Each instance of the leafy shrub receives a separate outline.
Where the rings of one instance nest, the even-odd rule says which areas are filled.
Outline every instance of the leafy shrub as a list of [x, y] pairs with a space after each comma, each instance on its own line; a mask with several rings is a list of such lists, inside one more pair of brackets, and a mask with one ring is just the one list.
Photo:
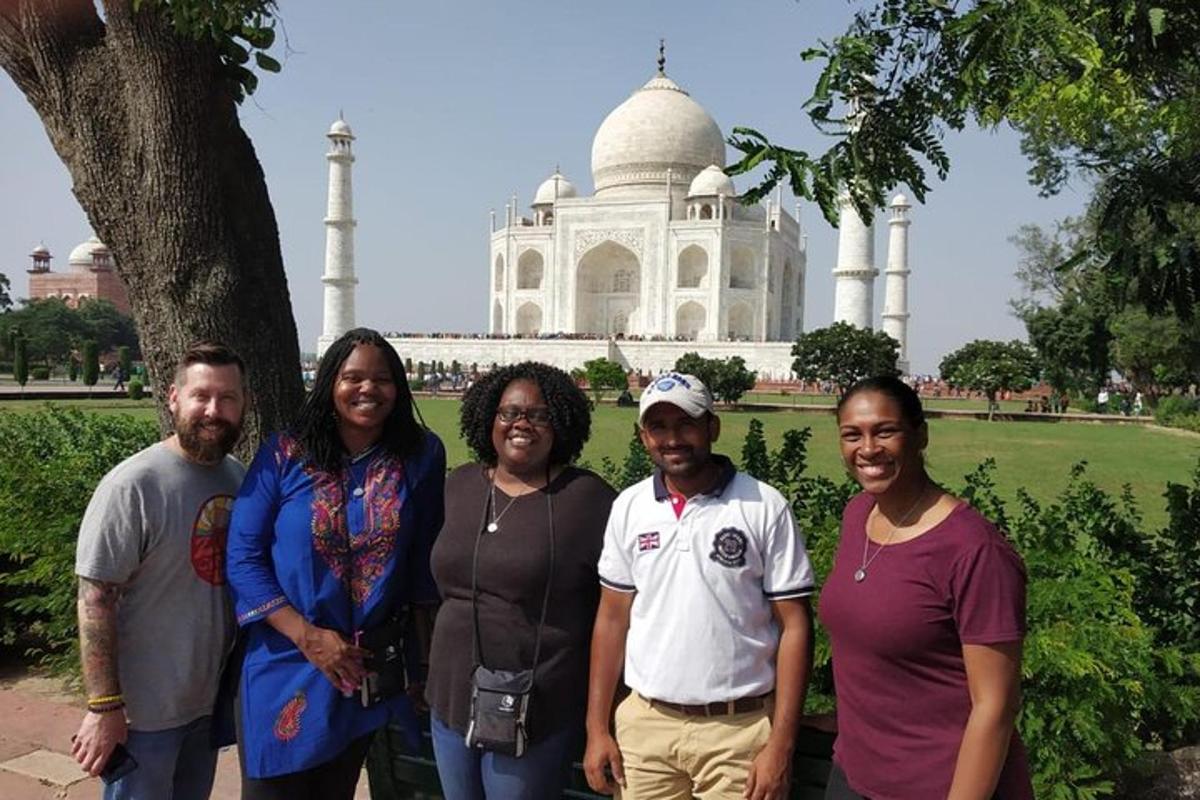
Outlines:
[[611, 458], [606, 456], [601, 459], [601, 464], [595, 471], [611, 485], [619, 491], [637, 483], [650, 475], [654, 466], [640, 439], [638, 426], [634, 423], [626, 456], [619, 467]]
[[158, 430], [152, 423], [124, 415], [101, 415], [48, 406], [45, 411], [24, 413], [0, 412], [0, 441], [5, 442], [5, 456], [0, 461], [0, 612], [0, 642], [25, 646], [26, 652], [43, 663], [62, 670], [74, 669], [78, 665], [75, 603], [74, 554], [80, 521], [94, 488], [105, 473], [128, 456], [158, 440]]
[[1161, 425], [1196, 431], [1200, 431], [1200, 398], [1183, 395], [1169, 395], [1158, 400], [1154, 413], [1156, 422]]
[[99, 351], [97, 342], [93, 340], [84, 341], [82, 357], [82, 377], [84, 385], [92, 387], [97, 384], [99, 377]]
[[133, 400], [141, 400], [144, 396], [144, 385], [140, 379], [132, 379], [127, 386], [127, 393], [129, 398]]
[[30, 368], [30, 376], [33, 380], [42, 381], [50, 380], [50, 369], [46, 366], [34, 366]]

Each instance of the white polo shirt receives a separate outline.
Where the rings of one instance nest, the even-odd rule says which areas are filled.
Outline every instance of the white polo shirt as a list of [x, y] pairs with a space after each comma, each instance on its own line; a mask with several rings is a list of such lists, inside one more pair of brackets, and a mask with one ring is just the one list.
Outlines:
[[625, 682], [644, 697], [677, 703], [698, 704], [762, 695], [774, 690], [779, 630], [771, 611], [770, 601], [811, 595], [814, 588], [813, 573], [802, 538], [796, 529], [790, 507], [778, 491], [747, 474], [735, 471], [728, 459], [714, 455], [725, 466], [722, 481], [711, 493], [689, 498], [678, 520], [660, 472], [620, 493], [612, 506], [599, 565], [600, 582], [609, 589], [635, 593], [626, 645]]

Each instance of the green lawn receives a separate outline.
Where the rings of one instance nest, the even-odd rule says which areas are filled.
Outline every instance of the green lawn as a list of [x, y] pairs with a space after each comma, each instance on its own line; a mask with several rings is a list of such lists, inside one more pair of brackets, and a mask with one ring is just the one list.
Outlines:
[[[1161, 495], [1168, 481], [1187, 482], [1200, 456], [1200, 436], [1144, 426], [1091, 423], [996, 422], [956, 419], [930, 420], [930, 444], [926, 457], [934, 477], [952, 487], [960, 486], [963, 476], [989, 456], [996, 460], [996, 482], [1003, 497], [1014, 498], [1017, 487], [1023, 487], [1039, 500], [1052, 499], [1066, 484], [1071, 464], [1086, 460], [1092, 480], [1109, 491], [1118, 492], [1125, 483], [1130, 483], [1149, 524], [1160, 524], [1166, 519]], [[837, 478], [842, 475], [833, 415], [817, 412], [782, 411], [721, 412], [723, 432], [716, 449], [738, 460], [750, 418], [757, 417], [763, 422], [769, 448], [775, 448], [788, 428], [810, 426], [814, 431], [809, 443], [810, 469], [816, 474]], [[602, 406], [594, 417], [592, 437], [582, 457], [596, 465], [605, 454], [618, 462], [624, 458], [636, 416], [636, 410]], [[447, 446], [451, 465], [468, 460], [467, 450], [457, 434], [457, 401], [422, 397], [418, 402], [428, 424], [441, 435]]]
[[[990, 455], [997, 462], [996, 479], [1001, 494], [1010, 500], [1021, 485], [1040, 501], [1054, 497], [1066, 483], [1071, 464], [1087, 460], [1089, 476], [1099, 485], [1115, 493], [1126, 483], [1131, 485], [1149, 525], [1161, 524], [1166, 517], [1161, 495], [1167, 481], [1187, 482], [1200, 456], [1200, 436], [1150, 427], [1092, 423], [996, 422], [956, 419], [930, 420], [930, 447], [926, 455], [933, 475], [953, 488], [961, 484], [961, 477]], [[814, 473], [838, 478], [841, 474], [833, 416], [822, 412], [781, 411], [721, 412], [723, 433], [716, 449], [738, 459], [750, 418], [756, 416], [762, 420], [770, 448], [776, 447], [787, 428], [809, 426], [815, 431], [809, 445], [810, 468]], [[582, 458], [596, 465], [605, 454], [617, 462], [624, 458], [637, 411], [605, 405], [594, 415], [592, 436]], [[458, 400], [422, 397], [417, 401], [427, 423], [445, 440], [450, 465], [462, 464], [470, 456], [458, 434]], [[71, 403], [87, 409], [109, 413], [129, 413], [153, 421], [155, 414], [152, 402], [106, 399]], [[8, 401], [0, 403], [0, 409], [18, 410], [41, 407], [42, 402]]]

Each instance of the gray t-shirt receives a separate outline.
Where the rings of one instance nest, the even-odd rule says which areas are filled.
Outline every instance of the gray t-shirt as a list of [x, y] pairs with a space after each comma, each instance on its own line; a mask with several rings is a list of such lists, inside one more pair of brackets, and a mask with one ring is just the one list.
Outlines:
[[103, 477], [85, 511], [77, 544], [76, 574], [90, 579], [124, 586], [118, 608], [118, 673], [131, 727], [148, 732], [181, 726], [212, 712], [223, 662], [232, 644], [235, 626], [225, 584], [225, 546], [231, 508], [246, 470], [232, 456], [213, 467], [190, 462], [161, 442], [128, 458]]

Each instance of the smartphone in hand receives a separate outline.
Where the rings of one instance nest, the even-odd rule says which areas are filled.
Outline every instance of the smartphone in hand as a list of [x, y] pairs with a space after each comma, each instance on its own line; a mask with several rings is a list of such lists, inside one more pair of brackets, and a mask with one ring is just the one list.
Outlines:
[[126, 776], [138, 767], [138, 763], [123, 744], [118, 743], [108, 759], [100, 775], [105, 784], [110, 784]]

